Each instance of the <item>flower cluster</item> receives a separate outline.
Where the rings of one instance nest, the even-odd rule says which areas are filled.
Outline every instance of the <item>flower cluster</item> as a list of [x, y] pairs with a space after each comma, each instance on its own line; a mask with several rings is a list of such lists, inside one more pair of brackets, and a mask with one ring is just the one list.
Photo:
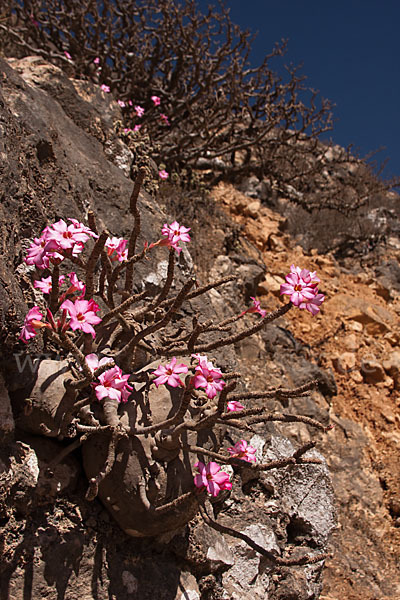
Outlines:
[[241, 439], [241, 440], [237, 442], [234, 446], [227, 449], [233, 458], [238, 458], [247, 462], [256, 462], [255, 454], [257, 449], [248, 444], [245, 440]]
[[217, 394], [220, 391], [225, 387], [225, 382], [222, 378], [222, 372], [217, 368], [213, 366], [212, 362], [210, 362], [206, 356], [202, 356], [198, 354], [192, 354], [192, 357], [198, 360], [198, 364], [195, 368], [195, 375], [192, 381], [193, 384], [196, 389], [203, 388], [208, 398], [213, 399]]
[[49, 267], [50, 262], [57, 264], [64, 260], [65, 253], [75, 256], [82, 252], [85, 242], [91, 237], [98, 237], [93, 231], [75, 219], [68, 219], [72, 222], [69, 226], [65, 221], [60, 220], [52, 225], [45, 228], [39, 238], [35, 238], [29, 249], [25, 262], [29, 265], [34, 265], [40, 269], [44, 269]]
[[214, 497], [218, 495], [221, 490], [228, 490], [232, 489], [232, 484], [229, 480], [229, 475], [225, 472], [220, 470], [221, 468], [218, 464], [212, 461], [206, 464], [200, 461], [198, 461], [194, 466], [200, 473], [194, 476], [194, 483], [196, 487], [201, 489], [205, 488]]
[[323, 294], [318, 293], [318, 284], [321, 280], [316, 276], [316, 272], [311, 272], [306, 269], [302, 269], [291, 264], [291, 271], [286, 277], [286, 283], [281, 285], [280, 290], [281, 294], [289, 295], [291, 303], [301, 309], [307, 309], [313, 316], [319, 312], [321, 305], [325, 298]]
[[128, 242], [126, 239], [114, 237], [108, 237], [105, 246], [107, 254], [112, 262], [117, 261], [122, 262], [127, 260], [128, 256], [128, 251], [126, 248]]
[[[130, 375], [123, 375], [121, 370], [117, 365], [103, 372], [98, 378], [99, 382], [94, 382], [91, 384], [95, 391], [96, 396], [99, 401], [105, 398], [115, 399], [119, 402], [126, 403], [128, 400], [133, 387], [128, 384], [128, 382]], [[91, 371], [93, 372], [100, 367], [108, 363], [112, 359], [105, 357], [99, 360], [96, 354], [90, 354], [85, 357], [85, 360]]]

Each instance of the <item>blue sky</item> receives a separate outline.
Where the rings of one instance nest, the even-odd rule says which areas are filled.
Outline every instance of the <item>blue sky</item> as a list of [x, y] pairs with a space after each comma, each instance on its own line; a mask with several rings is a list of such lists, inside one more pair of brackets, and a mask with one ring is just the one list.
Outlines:
[[[231, 20], [243, 28], [259, 33], [253, 45], [252, 62], [257, 65], [271, 50], [275, 42], [283, 38], [288, 39], [288, 51], [285, 57], [285, 63], [303, 64], [302, 73], [307, 76], [307, 83], [335, 104], [334, 113], [335, 120], [334, 129], [330, 135], [334, 142], [346, 146], [352, 143], [362, 157], [378, 148], [385, 147], [375, 158], [381, 162], [389, 157], [385, 176], [400, 176], [400, 43], [399, 39], [400, 17], [400, 0], [318, 0], [226, 0], [225, 4], [231, 11]], [[198, 0], [199, 9], [203, 9], [214, 1]]]

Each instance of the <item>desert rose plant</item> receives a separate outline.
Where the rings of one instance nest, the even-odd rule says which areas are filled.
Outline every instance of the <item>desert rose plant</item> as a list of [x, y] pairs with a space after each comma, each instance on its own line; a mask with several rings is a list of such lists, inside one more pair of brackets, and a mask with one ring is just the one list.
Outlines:
[[[74, 219], [49, 224], [32, 243], [24, 261], [35, 268], [35, 287], [43, 296], [43, 301], [29, 309], [19, 337], [26, 344], [38, 335], [44, 335], [46, 343], [57, 347], [64, 357], [62, 361], [44, 360], [38, 370], [36, 383], [30, 394], [30, 410], [24, 415], [22, 425], [33, 432], [72, 441], [50, 464], [49, 471], [70, 452], [81, 445], [84, 465], [89, 482], [87, 498], [92, 501], [97, 495], [125, 532], [133, 536], [149, 536], [173, 530], [185, 524], [199, 512], [210, 526], [243, 540], [279, 565], [315, 562], [326, 556], [276, 557], [239, 532], [222, 526], [210, 517], [206, 507], [207, 498], [229, 493], [233, 483], [222, 465], [231, 465], [237, 473], [246, 468], [256, 472], [319, 460], [303, 456], [314, 444], [302, 446], [290, 457], [265, 463], [256, 459], [256, 450], [246, 439], [254, 424], [275, 421], [283, 423], [302, 422], [323, 431], [330, 428], [309, 417], [284, 413], [270, 413], [263, 407], [251, 405], [254, 400], [306, 396], [315, 385], [315, 380], [295, 389], [277, 388], [235, 392], [241, 373], [222, 371], [218, 366], [218, 349], [235, 343], [257, 332], [293, 308], [305, 309], [315, 316], [325, 298], [318, 290], [319, 279], [315, 272], [292, 265], [280, 292], [291, 299], [272, 312], [262, 308], [254, 296], [250, 306], [218, 323], [204, 319], [198, 313], [189, 326], [179, 319], [181, 305], [233, 280], [230, 276], [196, 287], [194, 277], [187, 280], [176, 293], [171, 293], [176, 259], [191, 240], [189, 228], [175, 221], [164, 224], [158, 240], [148, 241], [138, 249], [141, 217], [138, 207], [138, 198], [143, 178], [142, 172], [135, 183], [130, 202], [134, 223], [129, 239], [118, 238], [98, 229], [93, 213], [88, 214], [88, 226]], [[168, 254], [168, 268], [162, 288], [154, 295], [147, 291], [134, 293], [134, 265], [156, 252]], [[223, 430], [228, 425], [238, 434], [234, 446], [223, 449]], [[156, 107], [159, 100], [155, 95], [152, 99]]]

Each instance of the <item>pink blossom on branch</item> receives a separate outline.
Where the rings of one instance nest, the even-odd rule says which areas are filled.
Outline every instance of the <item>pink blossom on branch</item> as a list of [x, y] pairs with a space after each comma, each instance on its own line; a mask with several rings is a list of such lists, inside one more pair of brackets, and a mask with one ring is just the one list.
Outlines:
[[[51, 293], [52, 287], [52, 277], [50, 276], [46, 278], [42, 278], [41, 280], [34, 281], [34, 287], [39, 290], [43, 292], [41, 293], [47, 294]], [[61, 275], [59, 278], [59, 285], [63, 284], [65, 280], [65, 276]]]
[[30, 309], [25, 317], [24, 324], [22, 328], [21, 333], [19, 339], [26, 343], [32, 338], [37, 335], [37, 330], [44, 327], [48, 327], [48, 323], [42, 323], [43, 316], [40, 311], [38, 306], [34, 306], [34, 307]]
[[191, 242], [190, 237], [188, 233], [190, 229], [183, 226], [180, 226], [178, 222], [175, 221], [169, 225], [165, 223], [162, 229], [162, 234], [167, 238], [150, 245], [149, 249], [156, 245], [166, 246], [172, 248], [176, 250], [179, 255], [182, 250], [183, 249], [179, 246], [179, 242]]
[[170, 122], [169, 121], [168, 116], [162, 113], [160, 115], [160, 119], [168, 126], [170, 126]]
[[70, 300], [65, 300], [61, 305], [61, 309], [67, 310], [70, 320], [69, 326], [74, 330], [80, 329], [85, 333], [90, 333], [94, 339], [95, 337], [95, 331], [92, 325], [96, 325], [100, 323], [102, 319], [95, 314], [99, 309], [98, 304], [91, 300], [76, 300], [74, 303]]
[[250, 297], [253, 301], [253, 303], [251, 307], [250, 307], [246, 310], [242, 312], [240, 316], [242, 316], [248, 313], [256, 313], [260, 314], [263, 319], [267, 315], [267, 311], [263, 309], [261, 309], [260, 301], [259, 301], [254, 297]]
[[286, 277], [286, 283], [281, 285], [280, 290], [281, 294], [289, 295], [292, 303], [296, 306], [298, 306], [302, 303], [312, 299], [316, 295], [318, 282], [320, 281], [315, 272], [311, 272], [306, 269], [301, 269], [291, 264], [291, 272]]
[[72, 272], [67, 274], [67, 275], [70, 280], [70, 286], [65, 294], [66, 295], [70, 295], [76, 292], [81, 292], [81, 295], [84, 295], [85, 291], [85, 284], [81, 281], [78, 278], [75, 272]]
[[221, 468], [217, 463], [210, 461], [206, 466], [203, 462], [199, 461], [194, 466], [200, 473], [194, 476], [194, 483], [197, 488], [206, 488], [209, 493], [214, 497], [218, 495], [221, 490], [229, 490], [232, 488], [232, 484], [229, 480], [229, 475], [225, 472], [220, 470]]
[[323, 294], [316, 294], [313, 298], [305, 302], [302, 302], [299, 306], [300, 309], [305, 309], [307, 310], [314, 316], [319, 312], [320, 308], [319, 308], [323, 301], [324, 301], [325, 297]]
[[109, 86], [105, 84], [102, 84], [100, 87], [101, 90], [106, 93], [110, 93], [110, 91], [111, 91]]
[[161, 102], [161, 101], [160, 97], [159, 97], [155, 95], [151, 96], [151, 98], [152, 102], [153, 100], [154, 106], [159, 106]]
[[72, 60], [72, 58], [70, 54], [68, 53], [70, 52], [64, 51], [64, 53], [65, 57], [69, 60]]
[[230, 412], [237, 412], [242, 410], [245, 408], [241, 403], [237, 401], [232, 400], [227, 402], [227, 411]]
[[104, 247], [107, 249], [107, 255], [110, 257], [111, 261], [117, 261], [122, 262], [128, 259], [128, 252], [126, 248], [128, 241], [122, 238], [112, 237], [108, 237]]
[[[117, 366], [115, 366], [101, 374], [98, 379], [100, 383], [93, 383], [91, 384], [95, 391], [96, 396], [99, 401], [105, 398], [115, 399], [120, 402], [126, 403], [133, 388], [128, 383], [130, 375], [123, 375], [121, 369]], [[101, 360], [99, 364], [100, 367]]]
[[99, 360], [96, 354], [94, 353], [85, 356], [85, 360], [89, 368], [92, 372], [92, 373], [105, 364], [110, 363], [113, 359], [109, 357], [104, 357]]
[[225, 382], [222, 378], [222, 372], [217, 368], [213, 366], [212, 362], [208, 361], [207, 357], [196, 354], [192, 354], [192, 357], [196, 358], [199, 362], [195, 369], [195, 374], [192, 380], [193, 384], [196, 389], [203, 388], [208, 398], [213, 399], [217, 394], [220, 391], [225, 387]]
[[125, 102], [119, 99], [118, 98], [117, 102], [120, 107], [123, 108], [126, 106]]
[[93, 61], [94, 64], [98, 65], [100, 62], [100, 58], [98, 57], [96, 57]]
[[243, 460], [247, 462], [256, 462], [255, 454], [257, 449], [249, 445], [245, 440], [241, 439], [243, 440], [238, 441], [234, 446], [227, 449], [233, 458], [237, 458]]
[[320, 306], [324, 300], [324, 295], [318, 293], [318, 284], [321, 280], [316, 276], [316, 272], [311, 272], [306, 269], [301, 269], [293, 264], [291, 267], [291, 271], [286, 277], [286, 283], [281, 285], [280, 292], [282, 294], [289, 295], [292, 303], [302, 309], [308, 310], [313, 316], [319, 312]]
[[159, 171], [159, 177], [163, 180], [164, 180], [168, 179], [169, 175], [167, 171], [163, 169]]
[[161, 385], [167, 384], [172, 387], [176, 387], [184, 385], [179, 376], [179, 375], [188, 373], [188, 367], [182, 363], [177, 365], [177, 358], [173, 357], [170, 363], [164, 366], [160, 365], [152, 374], [159, 376], [154, 380], [154, 382], [157, 388]]
[[145, 111], [144, 108], [138, 105], [136, 105], [135, 104], [134, 109], [138, 117], [140, 118], [144, 115]]

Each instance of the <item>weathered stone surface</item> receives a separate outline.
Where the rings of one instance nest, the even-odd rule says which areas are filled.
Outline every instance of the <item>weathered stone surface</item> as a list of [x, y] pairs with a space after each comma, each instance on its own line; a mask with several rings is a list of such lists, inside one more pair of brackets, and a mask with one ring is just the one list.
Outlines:
[[340, 355], [332, 359], [332, 363], [335, 369], [338, 373], [343, 374], [348, 373], [355, 368], [356, 362], [356, 357], [354, 353], [350, 352], [345, 352]]
[[0, 445], [7, 444], [10, 442], [13, 437], [15, 425], [9, 396], [6, 386], [5, 388], [4, 378], [0, 372]]
[[396, 389], [400, 389], [400, 351], [395, 351], [390, 353], [386, 359], [382, 363], [385, 370], [394, 380], [394, 384]]
[[363, 375], [366, 382], [373, 384], [384, 381], [385, 379], [385, 372], [382, 364], [375, 360], [371, 359], [364, 359], [361, 365], [361, 371]]

